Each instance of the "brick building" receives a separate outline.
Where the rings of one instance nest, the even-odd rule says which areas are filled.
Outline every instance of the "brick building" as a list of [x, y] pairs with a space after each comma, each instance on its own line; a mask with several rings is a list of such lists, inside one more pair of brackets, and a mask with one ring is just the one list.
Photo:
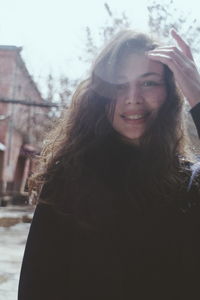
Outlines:
[[[44, 117], [48, 112], [48, 108], [37, 106], [37, 103], [45, 103], [35, 83], [30, 75], [20, 54], [22, 48], [14, 46], [0, 46], [0, 195], [8, 195], [17, 192], [22, 192], [24, 189], [25, 183], [31, 167], [30, 154], [33, 152], [38, 152], [40, 147], [39, 143], [41, 126], [42, 122], [44, 122]], [[31, 105], [31, 103], [35, 103], [36, 105]]]

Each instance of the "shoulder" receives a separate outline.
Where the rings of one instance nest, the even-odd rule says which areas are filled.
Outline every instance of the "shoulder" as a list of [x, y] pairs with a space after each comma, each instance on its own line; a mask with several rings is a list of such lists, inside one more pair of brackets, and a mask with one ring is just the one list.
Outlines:
[[48, 235], [52, 237], [54, 235], [58, 237], [61, 233], [65, 232], [65, 233], [73, 230], [75, 222], [75, 219], [71, 214], [64, 211], [60, 209], [53, 205], [40, 202], [39, 202], [36, 207], [31, 226], [30, 231], [32, 234], [37, 233], [35, 234], [43, 235], [47, 236]]
[[36, 235], [39, 236], [45, 235], [46, 237], [56, 231], [57, 225], [57, 218], [55, 213], [51, 205], [48, 204], [38, 203], [36, 207], [30, 229], [30, 233], [29, 236], [31, 235], [32, 237]]

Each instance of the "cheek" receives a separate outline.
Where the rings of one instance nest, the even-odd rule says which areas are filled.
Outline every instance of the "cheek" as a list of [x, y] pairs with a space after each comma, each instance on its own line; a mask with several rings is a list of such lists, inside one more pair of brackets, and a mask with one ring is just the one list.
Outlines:
[[155, 109], [160, 108], [165, 101], [166, 101], [167, 95], [166, 90], [164, 89], [160, 89], [160, 90], [153, 91], [155, 90], [145, 92], [144, 95], [147, 105], [153, 109]]
[[125, 95], [118, 95], [116, 98], [115, 104], [115, 108], [119, 110], [123, 107], [125, 98]]
[[121, 112], [122, 113], [124, 106], [124, 97], [117, 97], [116, 100], [114, 108], [114, 118], [117, 114], [118, 116]]
[[112, 127], [115, 129], [119, 127], [120, 123], [120, 115], [122, 112], [122, 105], [120, 101], [120, 103], [116, 100], [111, 104], [113, 105], [109, 105], [106, 110], [107, 118], [107, 119]]
[[119, 124], [121, 124], [121, 120], [120, 116], [123, 111], [123, 102], [121, 101], [116, 101], [116, 102], [113, 113], [112, 125], [116, 130], [116, 127], [122, 126]]

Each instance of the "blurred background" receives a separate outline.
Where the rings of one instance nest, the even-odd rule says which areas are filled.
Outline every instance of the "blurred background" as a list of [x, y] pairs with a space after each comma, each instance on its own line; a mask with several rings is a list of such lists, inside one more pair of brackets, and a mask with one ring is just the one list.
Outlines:
[[[200, 62], [200, 31], [199, 2], [194, 0], [187, 1], [177, 0], [165, 0], [161, 1], [143, 0], [138, 1], [126, 0], [121, 1], [111, 0], [106, 2], [99, 0], [70, 1], [64, 0], [0, 0], [0, 299], [11, 300], [17, 299], [17, 288], [22, 257], [27, 236], [34, 209], [29, 203], [27, 191], [27, 179], [34, 170], [34, 157], [39, 154], [41, 150], [45, 132], [49, 131], [57, 119], [70, 104], [71, 97], [78, 83], [87, 77], [91, 64], [99, 51], [108, 40], [121, 29], [130, 28], [149, 33], [157, 39], [167, 44], [173, 44], [169, 34], [170, 28], [174, 27], [191, 46], [198, 67]], [[194, 150], [198, 153], [199, 143], [196, 132], [188, 113], [189, 108], [186, 104], [186, 113], [189, 133]]]

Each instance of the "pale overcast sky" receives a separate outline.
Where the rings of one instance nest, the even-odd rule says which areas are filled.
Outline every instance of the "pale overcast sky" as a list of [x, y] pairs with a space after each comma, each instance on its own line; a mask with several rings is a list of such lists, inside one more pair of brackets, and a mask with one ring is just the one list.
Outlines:
[[[22, 55], [24, 59], [29, 71], [37, 81], [46, 76], [50, 71], [56, 74], [62, 73], [70, 76], [79, 77], [83, 75], [84, 71], [82, 66], [78, 64], [78, 57], [83, 53], [84, 45], [84, 31], [86, 26], [89, 26], [94, 33], [97, 32], [99, 27], [109, 20], [104, 5], [104, 1], [109, 4], [113, 12], [119, 15], [124, 11], [132, 23], [134, 28], [146, 30], [147, 26], [147, 11], [146, 7], [149, 2], [148, 0], [109, 0], [105, 1], [99, 0], [29, 0], [0, 0], [0, 45], [14, 45], [23, 47]], [[184, 11], [191, 11], [194, 16], [198, 18], [200, 7], [197, 0], [183, 1], [185, 0], [174, 0], [178, 8]]]

